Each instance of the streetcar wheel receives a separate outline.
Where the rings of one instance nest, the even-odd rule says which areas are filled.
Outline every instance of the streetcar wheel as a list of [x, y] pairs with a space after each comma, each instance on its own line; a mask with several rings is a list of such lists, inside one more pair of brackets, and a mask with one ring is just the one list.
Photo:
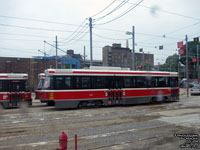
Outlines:
[[53, 102], [47, 102], [47, 105], [50, 106], [54, 106], [56, 104]]

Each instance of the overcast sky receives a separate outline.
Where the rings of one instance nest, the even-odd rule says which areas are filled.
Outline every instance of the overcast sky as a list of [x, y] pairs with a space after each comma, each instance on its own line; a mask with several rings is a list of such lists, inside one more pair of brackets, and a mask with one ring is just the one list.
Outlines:
[[[124, 48], [126, 45], [126, 39], [129, 39], [129, 47], [132, 48], [132, 41], [130, 35], [126, 35], [126, 31], [132, 31], [132, 26], [135, 26], [135, 34], [136, 52], [138, 52], [140, 48], [143, 48], [144, 52], [154, 54], [155, 64], [159, 62], [163, 63], [167, 56], [177, 53], [177, 42], [185, 39], [185, 35], [188, 35], [189, 40], [191, 40], [195, 37], [200, 36], [200, 0], [116, 0], [0, 0], [0, 56], [7, 57], [29, 57], [43, 55], [38, 49], [50, 55], [55, 55], [55, 48], [48, 45], [44, 44], [44, 40], [55, 46], [55, 36], [58, 35], [58, 45], [61, 50], [73, 49], [77, 53], [83, 55], [83, 47], [86, 46], [86, 52], [88, 60], [90, 57], [88, 17], [92, 17], [93, 21], [93, 59], [102, 60], [102, 47], [116, 43], [121, 43]], [[119, 18], [117, 18], [131, 8], [133, 9], [125, 15]], [[164, 45], [163, 51], [158, 49], [159, 45]], [[63, 51], [58, 51], [58, 55], [64, 55]], [[135, 5], [141, 2], [138, 6]], [[116, 20], [111, 21], [116, 18]], [[75, 33], [74, 31], [79, 31]]]

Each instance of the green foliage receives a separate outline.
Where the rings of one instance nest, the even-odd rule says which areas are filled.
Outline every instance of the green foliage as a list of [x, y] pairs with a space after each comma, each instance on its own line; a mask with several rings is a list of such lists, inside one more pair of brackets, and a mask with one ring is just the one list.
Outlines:
[[160, 71], [167, 71], [174, 72], [178, 72], [178, 66], [179, 56], [176, 54], [175, 54], [171, 56], [168, 56], [164, 64], [162, 65], [160, 65]]

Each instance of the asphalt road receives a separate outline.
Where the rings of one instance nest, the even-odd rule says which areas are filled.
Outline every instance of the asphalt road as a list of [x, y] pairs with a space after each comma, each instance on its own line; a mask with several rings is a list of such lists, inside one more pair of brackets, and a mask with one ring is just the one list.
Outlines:
[[[152, 104], [111, 107], [90, 108], [67, 110], [57, 110], [52, 106], [47, 106], [34, 99], [33, 107], [27, 108], [25, 106], [19, 109], [8, 109], [0, 110], [0, 150], [18, 150], [22, 149], [33, 150], [44, 150], [49, 149], [53, 150], [58, 149], [58, 137], [62, 131], [66, 132], [68, 136], [68, 150], [74, 150], [75, 134], [78, 136], [78, 149], [81, 150], [138, 150], [151, 149], [155, 150], [182, 149], [180, 146], [186, 142], [185, 146], [193, 146], [196, 148], [186, 148], [189, 149], [200, 149], [198, 146], [200, 139], [199, 140], [200, 130], [200, 96], [190, 96], [187, 99], [185, 90], [181, 90], [180, 102], [166, 103]], [[185, 139], [187, 136], [187, 143]]]

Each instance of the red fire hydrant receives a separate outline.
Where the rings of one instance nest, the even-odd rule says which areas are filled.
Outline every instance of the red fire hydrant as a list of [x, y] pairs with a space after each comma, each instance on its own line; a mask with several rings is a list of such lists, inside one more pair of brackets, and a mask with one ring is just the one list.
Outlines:
[[62, 132], [59, 137], [59, 150], [67, 150], [68, 136], [64, 133], [66, 132]]

